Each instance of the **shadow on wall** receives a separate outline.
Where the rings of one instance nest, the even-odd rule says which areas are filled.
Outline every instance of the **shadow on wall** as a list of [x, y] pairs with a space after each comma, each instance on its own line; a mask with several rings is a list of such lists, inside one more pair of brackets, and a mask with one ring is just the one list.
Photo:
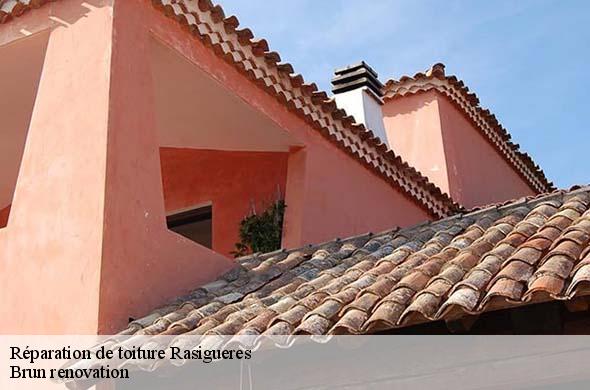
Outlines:
[[6, 226], [8, 220], [24, 149], [33, 109], [35, 102], [49, 37], [49, 31], [44, 31], [0, 47], [0, 118], [3, 118], [0, 122], [0, 228]]
[[5, 227], [7, 226], [8, 218], [10, 212], [10, 208], [11, 206], [10, 205], [5, 208], [1, 210], [0, 211], [0, 229]]

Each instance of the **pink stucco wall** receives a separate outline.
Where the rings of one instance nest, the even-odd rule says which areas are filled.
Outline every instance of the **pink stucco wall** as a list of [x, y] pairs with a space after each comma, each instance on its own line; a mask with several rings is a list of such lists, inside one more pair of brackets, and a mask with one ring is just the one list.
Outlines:
[[239, 239], [239, 225], [241, 220], [250, 213], [253, 204], [259, 213], [279, 196], [284, 197], [287, 171], [287, 153], [271, 152], [250, 152], [163, 148], [160, 152], [165, 203], [167, 212], [189, 208], [208, 202], [212, 202], [213, 214], [212, 228], [213, 232], [212, 246], [215, 251], [229, 256]]
[[[171, 299], [214, 279], [234, 265], [232, 261], [168, 230], [161, 172], [159, 139], [155, 115], [156, 109], [149, 41], [155, 36], [218, 82], [296, 140], [288, 155], [285, 189], [287, 210], [283, 245], [289, 247], [424, 221], [430, 216], [415, 202], [321, 136], [315, 129], [224, 61], [176, 22], [166, 17], [144, 0], [64, 0], [27, 14], [7, 27], [15, 38], [24, 29], [35, 32], [39, 25], [51, 30], [8, 226], [0, 232], [0, 284], [4, 290], [0, 302], [0, 333], [110, 333], [121, 329], [130, 317], [136, 318]], [[283, 159], [281, 165], [272, 169], [286, 170]], [[0, 29], [0, 39], [7, 37]]]
[[392, 186], [371, 173], [357, 162], [353, 160], [323, 139], [306, 140], [307, 148], [293, 151], [290, 156], [286, 200], [287, 204], [284, 239], [284, 247], [294, 247], [309, 243], [314, 243], [370, 232], [376, 232], [399, 226], [408, 226], [431, 219], [427, 212], [422, 209]]
[[444, 192], [450, 193], [449, 178], [442, 135], [441, 121], [439, 111], [438, 97], [437, 93], [430, 91], [425, 93], [406, 96], [400, 99], [391, 100], [382, 106], [383, 119], [390, 147], [404, 159], [426, 176]]
[[[1, 333], [63, 333], [76, 334], [111, 333], [123, 327], [129, 317], [138, 317], [164, 302], [216, 277], [233, 265], [231, 261], [167, 230], [161, 185], [158, 144], [153, 118], [151, 75], [145, 61], [138, 60], [135, 67], [129, 67], [129, 58], [141, 59], [149, 45], [143, 19], [124, 7], [127, 2], [117, 1], [119, 19], [113, 22], [112, 0], [94, 0], [83, 2], [93, 7], [82, 6], [81, 1], [72, 0], [53, 3], [14, 21], [8, 32], [0, 31], [2, 38], [27, 27], [32, 33], [39, 27], [51, 30], [11, 211], [10, 223], [0, 234]], [[112, 42], [113, 29], [118, 39]]]
[[443, 139], [447, 163], [447, 169], [451, 173], [449, 182], [451, 192], [456, 200], [467, 207], [472, 207], [535, 194], [535, 192], [479, 131], [472, 124], [456, 106], [441, 96], [438, 101], [443, 132]]
[[[418, 223], [430, 218], [427, 212], [414, 201], [403, 195], [380, 177], [346, 154], [326, 139], [301, 118], [295, 115], [273, 97], [248, 80], [232, 66], [228, 64], [217, 56], [199, 40], [195, 40], [173, 20], [167, 18], [159, 12], [148, 8], [145, 14], [145, 19], [152, 32], [161, 42], [183, 54], [185, 58], [207, 73], [230, 91], [267, 116], [274, 123], [286, 131], [304, 147], [292, 152], [289, 158], [286, 191], [287, 208], [283, 243], [284, 247], [295, 247], [334, 238]], [[142, 2], [138, 0], [133, 0], [128, 3]]]
[[8, 220], [10, 212], [10, 205], [0, 210], [0, 228], [2, 228], [6, 227]]
[[524, 180], [462, 112], [444, 96], [433, 90], [387, 101], [383, 107], [384, 121], [389, 141], [393, 149], [452, 197], [455, 201], [468, 208], [511, 199], [535, 193]]

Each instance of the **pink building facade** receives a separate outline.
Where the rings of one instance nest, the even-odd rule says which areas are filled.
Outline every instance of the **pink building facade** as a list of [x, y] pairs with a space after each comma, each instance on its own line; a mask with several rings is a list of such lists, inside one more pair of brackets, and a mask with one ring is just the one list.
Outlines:
[[[237, 239], [241, 218], [279, 197], [287, 204], [281, 247], [291, 248], [372, 231], [408, 226], [450, 215], [465, 207], [541, 192], [543, 183], [535, 186], [512, 164], [441, 93], [432, 91], [408, 96], [385, 97], [380, 108], [387, 139], [383, 140], [336, 106], [333, 99], [305, 81], [262, 40], [254, 40], [249, 29], [239, 29], [237, 20], [206, 1], [174, 4], [164, 1], [130, 0], [60, 0], [20, 15], [27, 7], [5, 14], [0, 25], [0, 157], [0, 285], [4, 286], [0, 304], [1, 333], [111, 333], [160, 304], [212, 280], [235, 265], [230, 253]], [[170, 215], [205, 205], [212, 209], [210, 249], [168, 229]], [[486, 187], [490, 175], [506, 186]]]

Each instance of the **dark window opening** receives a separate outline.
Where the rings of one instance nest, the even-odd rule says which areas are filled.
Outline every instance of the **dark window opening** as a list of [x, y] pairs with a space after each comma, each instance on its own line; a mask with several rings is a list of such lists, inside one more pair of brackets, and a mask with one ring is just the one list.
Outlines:
[[171, 215], [167, 217], [167, 225], [169, 229], [183, 236], [208, 248], [212, 248], [212, 206], [206, 206], [195, 209]]

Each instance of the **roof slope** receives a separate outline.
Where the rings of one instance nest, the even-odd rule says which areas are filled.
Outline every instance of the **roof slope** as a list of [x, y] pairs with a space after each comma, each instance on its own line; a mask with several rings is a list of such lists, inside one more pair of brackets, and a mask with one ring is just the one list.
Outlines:
[[567, 300], [590, 292], [590, 186], [521, 200], [409, 228], [333, 241], [319, 245], [241, 258], [238, 266], [218, 280], [202, 287], [130, 325], [122, 334], [221, 334], [259, 335], [368, 333], [442, 319], [455, 319], [465, 315], [556, 299]]
[[399, 98], [406, 95], [435, 90], [449, 98], [472, 122], [481, 133], [514, 168], [533, 189], [539, 193], [547, 192], [554, 189], [553, 183], [549, 182], [541, 168], [536, 164], [528, 154], [520, 151], [519, 145], [512, 142], [509, 134], [490, 111], [481, 107], [477, 95], [470, 92], [467, 86], [455, 76], [446, 76], [445, 71], [445, 66], [438, 62], [425, 72], [416, 73], [413, 77], [404, 76], [397, 80], [388, 80], [383, 88], [384, 100]]
[[[306, 83], [301, 75], [295, 73], [291, 64], [282, 62], [279, 54], [269, 49], [266, 39], [256, 39], [249, 28], [238, 29], [239, 22], [236, 16], [226, 17], [222, 8], [208, 0], [187, 1], [183, 0], [145, 0], [171, 18], [186, 27], [187, 34], [192, 34], [213, 50], [215, 54], [231, 65], [293, 112], [299, 116], [324, 137], [420, 205], [433, 216], [439, 218], [458, 212], [462, 208], [418, 171], [404, 161], [392, 151], [369, 129], [362, 124], [355, 123], [353, 117], [337, 107], [335, 101], [324, 91], [319, 91], [316, 83]], [[22, 15], [26, 10], [50, 2], [46, 0], [0, 0], [0, 23], [6, 22], [13, 17]]]

